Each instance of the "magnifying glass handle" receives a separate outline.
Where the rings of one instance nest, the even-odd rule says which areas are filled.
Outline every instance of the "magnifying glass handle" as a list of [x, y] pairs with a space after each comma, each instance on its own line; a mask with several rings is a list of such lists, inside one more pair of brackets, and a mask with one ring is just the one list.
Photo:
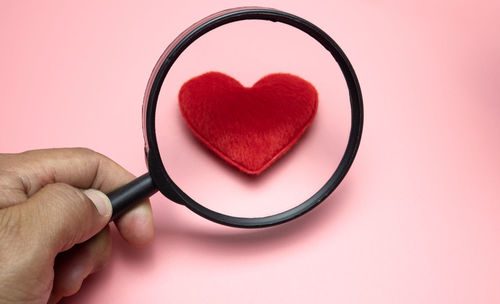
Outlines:
[[113, 210], [111, 220], [112, 221], [137, 204], [143, 200], [155, 194], [158, 190], [154, 184], [151, 177], [149, 173], [146, 173], [114, 191], [108, 194], [107, 195], [111, 202]]

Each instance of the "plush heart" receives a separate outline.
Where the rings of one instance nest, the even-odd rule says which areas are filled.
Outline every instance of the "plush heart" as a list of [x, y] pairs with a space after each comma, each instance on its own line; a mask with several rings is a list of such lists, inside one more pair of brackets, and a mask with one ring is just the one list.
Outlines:
[[222, 73], [216, 72], [209, 72], [185, 82], [179, 91], [179, 103], [182, 114], [187, 124], [197, 138], [202, 141], [204, 145], [228, 162], [248, 174], [259, 174], [279, 158], [293, 146], [313, 121], [318, 105], [318, 94], [313, 85], [297, 76], [281, 73], [267, 75], [249, 88], [243, 86], [236, 80]]

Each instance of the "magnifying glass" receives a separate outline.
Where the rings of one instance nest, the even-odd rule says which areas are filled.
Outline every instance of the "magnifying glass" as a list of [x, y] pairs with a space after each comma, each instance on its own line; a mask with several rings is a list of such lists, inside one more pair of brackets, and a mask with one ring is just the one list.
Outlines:
[[[256, 7], [245, 7], [225, 10], [204, 18], [184, 31], [167, 47], [154, 68], [146, 89], [143, 106], [143, 126], [146, 162], [149, 172], [109, 194], [113, 209], [112, 221], [139, 202], [159, 191], [170, 200], [183, 205], [204, 218], [225, 225], [244, 228], [256, 228], [277, 225], [299, 217], [314, 208], [327, 198], [344, 178], [353, 162], [360, 143], [363, 123], [363, 105], [360, 87], [354, 70], [345, 54], [332, 38], [319, 28], [306, 20], [279, 10]], [[269, 75], [296, 75], [314, 86], [317, 93], [318, 105], [314, 119], [294, 145], [274, 159], [272, 164], [258, 175], [250, 175], [241, 171], [211, 151], [194, 135], [179, 104], [180, 90], [187, 81], [198, 79], [207, 73], [225, 74], [247, 90], [257, 86]], [[252, 128], [241, 113], [230, 114], [233, 126], [220, 130], [215, 140], [227, 139], [229, 143], [244, 142], [243, 154], [255, 148], [257, 152], [275, 144], [274, 138], [268, 138], [260, 123], [260, 115], [268, 110], [264, 104], [252, 118], [259, 137], [240, 131], [242, 125], [252, 132]], [[207, 105], [202, 103], [198, 110], [209, 131], [218, 125], [217, 115], [206, 116]], [[281, 121], [289, 109], [286, 105], [272, 113], [275, 121]]]

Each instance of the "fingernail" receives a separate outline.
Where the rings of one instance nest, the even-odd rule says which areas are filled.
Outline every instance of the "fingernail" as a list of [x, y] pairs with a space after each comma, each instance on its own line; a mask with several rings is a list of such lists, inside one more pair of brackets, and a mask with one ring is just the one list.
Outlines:
[[83, 191], [91, 201], [92, 201], [96, 208], [99, 214], [106, 217], [110, 217], [111, 215], [112, 209], [110, 200], [105, 194], [100, 191], [93, 189], [88, 189]]

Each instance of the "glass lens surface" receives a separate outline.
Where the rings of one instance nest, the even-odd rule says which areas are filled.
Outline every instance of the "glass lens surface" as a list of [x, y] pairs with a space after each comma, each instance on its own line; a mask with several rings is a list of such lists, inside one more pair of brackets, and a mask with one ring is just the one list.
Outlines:
[[[348, 89], [340, 68], [330, 53], [314, 39], [302, 31], [282, 23], [257, 20], [245, 20], [224, 25], [205, 34], [188, 47], [175, 62], [165, 79], [159, 96], [156, 113], [156, 135], [162, 161], [167, 172], [179, 188], [195, 201], [207, 208], [226, 215], [248, 218], [270, 216], [290, 209], [302, 203], [318, 191], [331, 176], [339, 164], [347, 145], [351, 121]], [[295, 75], [310, 83], [316, 90], [318, 98], [317, 111], [309, 127], [301, 134], [300, 128], [307, 124], [307, 120], [310, 115], [310, 98], [301, 82], [295, 87], [289, 80], [268, 79], [272, 85], [268, 91], [256, 89], [251, 87], [268, 74], [283, 73]], [[259, 174], [248, 174], [237, 168], [258, 164], [271, 155], [277, 159]], [[219, 72], [230, 76], [235, 81], [205, 78], [198, 78], [199, 82], [190, 82], [180, 94], [183, 84], [208, 72]], [[297, 142], [289, 147], [278, 148], [298, 137]], [[185, 106], [181, 112], [180, 97]], [[239, 88], [234, 81], [238, 82], [245, 88]]]

